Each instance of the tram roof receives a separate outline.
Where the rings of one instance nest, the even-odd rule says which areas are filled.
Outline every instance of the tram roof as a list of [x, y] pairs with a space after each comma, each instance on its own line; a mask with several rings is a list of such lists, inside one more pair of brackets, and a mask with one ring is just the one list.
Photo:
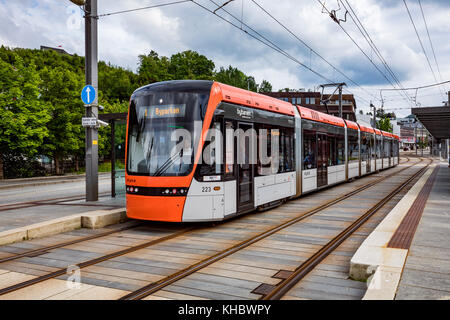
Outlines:
[[358, 124], [359, 126], [361, 131], [367, 132], [370, 133], [375, 133], [374, 129], [371, 127], [366, 126], [359, 123]]
[[290, 116], [294, 116], [294, 108], [292, 104], [281, 100], [235, 87], [218, 82], [214, 82], [221, 88], [214, 93], [222, 95], [222, 101], [234, 103], [246, 106], [269, 111], [279, 113], [285, 114]]
[[358, 130], [359, 128], [357, 123], [349, 120], [345, 120], [346, 125], [347, 123], [347, 128], [354, 129], [354, 130]]
[[381, 131], [378, 129], [374, 128], [375, 134], [378, 135], [382, 135]]
[[298, 108], [301, 118], [315, 121], [329, 124], [342, 127], [345, 127], [345, 123], [343, 119], [341, 118], [320, 112], [304, 107], [298, 106]]

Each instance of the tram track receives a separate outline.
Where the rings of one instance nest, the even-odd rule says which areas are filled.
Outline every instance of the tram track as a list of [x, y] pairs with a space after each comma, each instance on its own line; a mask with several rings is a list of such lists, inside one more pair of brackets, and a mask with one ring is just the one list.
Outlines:
[[[366, 184], [338, 198], [324, 203], [304, 213], [297, 217], [277, 226], [263, 232], [258, 235], [220, 252], [189, 267], [129, 294], [120, 299], [139, 299], [149, 295], [172, 283], [193, 273], [221, 259], [279, 231], [308, 217], [371, 187], [389, 178], [389, 174]], [[76, 264], [80, 269], [90, 266], [146, 248], [187, 234], [191, 232], [203, 228], [189, 228], [155, 239], [137, 245], [126, 249], [106, 254], [97, 258], [86, 261]], [[2, 289], [0, 289], [0, 296], [50, 279], [65, 275], [67, 271], [65, 267], [58, 270]], [[34, 252], [35, 256], [56, 248], [60, 248], [72, 244], [68, 242], [45, 248], [38, 249]], [[1, 260], [0, 263], [12, 260], [29, 255], [33, 255], [32, 251], [18, 255], [16, 258], [12, 257], [7, 257], [5, 261]], [[421, 158], [420, 161], [397, 171], [395, 175], [414, 166], [423, 161]], [[119, 231], [107, 231], [104, 235], [89, 236], [93, 239]], [[75, 244], [88, 239], [73, 240]], [[408, 157], [403, 163], [411, 161]]]
[[[137, 300], [142, 299], [157, 292], [170, 285], [214, 263], [219, 261], [232, 254], [237, 252], [274, 234], [311, 216], [344, 200], [389, 178], [391, 176], [386, 176], [365, 185], [345, 195], [321, 205], [305, 213], [282, 224], [261, 233], [236, 245], [222, 251], [214, 255], [177, 272], [166, 277], [156, 282], [152, 283], [126, 295], [120, 298], [120, 300]], [[423, 161], [421, 158], [419, 162], [405, 168], [399, 170], [396, 174], [398, 174], [410, 168]], [[408, 179], [406, 184], [402, 184], [402, 188], [388, 199], [383, 204], [389, 200], [409, 183], [413, 178]], [[414, 177], [424, 172], [429, 165], [429, 164], [415, 173]], [[377, 208], [382, 208], [381, 203]], [[362, 223], [367, 220], [366, 218]]]
[[262, 300], [279, 300], [292, 288], [299, 282], [336, 249], [368, 220], [393, 198], [403, 190], [407, 186], [418, 177], [422, 175], [426, 171], [433, 161], [431, 160], [429, 163], [402, 183], [382, 199], [369, 209], [361, 216], [346, 228], [303, 263], [299, 266], [285, 279], [277, 285], [269, 292], [260, 299]]
[[[38, 200], [22, 202], [11, 203], [7, 204], [0, 204], [0, 212], [14, 210], [27, 208], [32, 207], [50, 205], [68, 205], [61, 202], [84, 200], [86, 196], [80, 195], [76, 195], [74, 196], [70, 196], [53, 198]], [[97, 204], [83, 203], [81, 204], [75, 204], [82, 206], [93, 206], [110, 207], [112, 206]], [[99, 196], [109, 195], [109, 192], [99, 193]]]

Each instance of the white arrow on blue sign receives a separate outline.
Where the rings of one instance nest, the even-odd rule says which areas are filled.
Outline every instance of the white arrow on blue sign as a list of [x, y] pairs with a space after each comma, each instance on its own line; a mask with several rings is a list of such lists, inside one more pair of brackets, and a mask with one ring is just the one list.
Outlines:
[[91, 85], [87, 85], [82, 89], [81, 94], [81, 98], [84, 103], [84, 104], [88, 105], [92, 104], [95, 99], [96, 95], [96, 93], [95, 88]]

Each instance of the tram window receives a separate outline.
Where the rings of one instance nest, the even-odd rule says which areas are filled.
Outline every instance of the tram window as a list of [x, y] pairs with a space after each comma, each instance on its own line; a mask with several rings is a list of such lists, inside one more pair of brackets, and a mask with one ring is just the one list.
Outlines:
[[370, 158], [373, 159], [375, 158], [375, 153], [376, 151], [374, 147], [375, 142], [375, 138], [373, 134], [370, 134], [369, 137], [369, 142], [370, 154]]
[[280, 130], [280, 139], [279, 148], [280, 152], [279, 167], [279, 173], [292, 171], [295, 170], [295, 165], [294, 167], [295, 159], [295, 154], [293, 144], [293, 137], [294, 133], [293, 130], [288, 129], [284, 128]]
[[233, 179], [234, 177], [234, 139], [235, 141], [234, 134], [234, 126], [233, 122], [229, 121], [225, 121], [225, 162], [224, 160], [225, 166], [225, 178], [228, 179]]
[[256, 171], [257, 175], [269, 175], [274, 173], [272, 169], [272, 130], [274, 130], [272, 126], [264, 124], [257, 124], [256, 127], [258, 141], [257, 148], [257, 169]]
[[316, 168], [316, 132], [314, 131], [307, 130], [303, 130], [303, 169], [306, 170]]
[[343, 135], [339, 135], [337, 138], [337, 165], [340, 165], [345, 163], [345, 136]]
[[390, 157], [391, 149], [390, 141], [386, 138], [383, 139], [384, 143], [384, 148], [383, 157], [385, 158]]
[[381, 155], [382, 145], [382, 141], [380, 136], [378, 135], [376, 135], [376, 156], [379, 160], [382, 156]]
[[363, 161], [367, 161], [369, 158], [369, 151], [370, 153], [369, 146], [369, 140], [366, 133], [365, 132], [361, 132], [361, 160]]
[[348, 158], [349, 162], [355, 162], [359, 161], [359, 150], [358, 137], [358, 133], [356, 130], [348, 129]]
[[327, 139], [328, 139], [329, 147], [329, 153], [328, 166], [332, 166], [337, 165], [337, 156], [336, 141], [336, 137], [334, 136], [329, 135]]
[[199, 181], [203, 181], [205, 176], [216, 176], [213, 178], [221, 180], [223, 162], [223, 158], [222, 154], [223, 150], [221, 123], [220, 119], [213, 119], [213, 123], [207, 136], [205, 140], [202, 152], [202, 156], [201, 163], [199, 163], [197, 169], [195, 173], [196, 177]]

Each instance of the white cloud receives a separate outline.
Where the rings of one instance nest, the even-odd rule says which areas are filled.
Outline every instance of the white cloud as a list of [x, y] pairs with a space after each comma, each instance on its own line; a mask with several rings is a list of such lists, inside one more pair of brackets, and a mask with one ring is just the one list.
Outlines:
[[[286, 87], [297, 88], [312, 88], [325, 81], [283, 56], [258, 42], [190, 2], [177, 5], [99, 18], [99, 58], [127, 68], [136, 69], [139, 54], [146, 54], [152, 49], [165, 56], [184, 50], [196, 50], [216, 62], [216, 67], [232, 65], [253, 76], [259, 81], [265, 79], [271, 82], [275, 90]], [[239, 18], [243, 16], [245, 22], [269, 38], [297, 59], [334, 81], [345, 81], [349, 86], [349, 90], [368, 101], [379, 95], [378, 87], [391, 87], [329, 16], [321, 12], [321, 7], [316, 1], [306, 0], [255, 0], [334, 65], [373, 94], [369, 95], [341, 76], [307, 49], [248, 0], [237, 0], [224, 7]], [[70, 24], [75, 6], [68, 1], [52, 0], [30, 0], [8, 1], [0, 0], [0, 44], [16, 47], [37, 48], [41, 45], [57, 46], [62, 45], [67, 51], [84, 55], [84, 33], [81, 12], [75, 13], [80, 28], [71, 28]], [[400, 79], [404, 87], [424, 85], [434, 81], [402, 1], [382, 0], [348, 0], [388, 63]], [[436, 0], [422, 1], [443, 79], [450, 79], [448, 29], [448, 17], [450, 13], [448, 2]], [[161, 3], [165, 1], [131, 0], [125, 2], [98, 0], [99, 14]], [[415, 1], [407, 1], [433, 67], [437, 71], [431, 51], [419, 7]], [[377, 64], [381, 70], [385, 71], [348, 16], [343, 26]], [[424, 105], [440, 105], [444, 97], [437, 95], [438, 89], [419, 91], [420, 102]], [[386, 92], [385, 108], [406, 107], [406, 102], [399, 99], [399, 94]], [[211, 9], [216, 7], [208, 0], [195, 0]], [[337, 9], [336, 1], [326, 1], [328, 9]], [[368, 111], [367, 103], [357, 99], [358, 106]], [[217, 11], [222, 15], [240, 26], [222, 11]], [[336, 12], [343, 19], [344, 8]], [[243, 13], [241, 1], [245, 1]], [[224, 0], [213, 0], [222, 4]], [[409, 111], [398, 111], [403, 114]]]

